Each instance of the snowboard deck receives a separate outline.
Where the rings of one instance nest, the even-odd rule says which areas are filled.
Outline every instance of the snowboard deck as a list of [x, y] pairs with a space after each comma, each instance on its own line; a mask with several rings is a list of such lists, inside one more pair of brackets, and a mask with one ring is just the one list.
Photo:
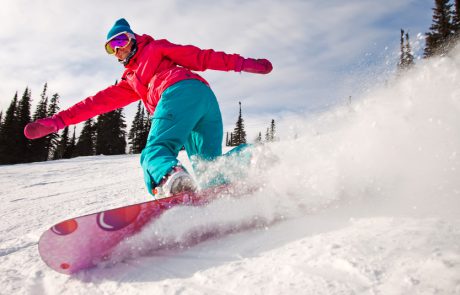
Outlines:
[[167, 210], [178, 205], [189, 206], [202, 206], [221, 196], [232, 194], [232, 185], [224, 185], [197, 192], [185, 192], [169, 197], [126, 206], [65, 220], [53, 226], [44, 232], [40, 238], [38, 245], [39, 254], [44, 262], [55, 271], [65, 274], [72, 274], [93, 267], [98, 263], [108, 259], [111, 252], [121, 241], [128, 238], [137, 233], [148, 223], [153, 221], [159, 217]]

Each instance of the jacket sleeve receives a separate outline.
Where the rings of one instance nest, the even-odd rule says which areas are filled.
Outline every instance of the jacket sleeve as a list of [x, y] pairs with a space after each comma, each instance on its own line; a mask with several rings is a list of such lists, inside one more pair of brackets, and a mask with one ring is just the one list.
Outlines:
[[224, 52], [218, 52], [211, 49], [201, 49], [192, 45], [180, 45], [174, 44], [166, 40], [163, 40], [162, 53], [163, 55], [179, 65], [195, 71], [203, 71], [208, 69], [215, 70], [240, 72], [243, 64], [244, 58], [237, 54], [228, 54]]
[[76, 124], [82, 122], [98, 115], [118, 109], [140, 99], [138, 95], [136, 94], [125, 80], [123, 80], [117, 84], [100, 91], [94, 95], [87, 98], [69, 108], [58, 113], [66, 125]]

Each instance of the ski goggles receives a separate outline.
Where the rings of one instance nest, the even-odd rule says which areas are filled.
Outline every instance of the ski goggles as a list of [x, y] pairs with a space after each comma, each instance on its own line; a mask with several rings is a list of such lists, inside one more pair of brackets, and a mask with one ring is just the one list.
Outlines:
[[111, 55], [115, 54], [117, 48], [124, 48], [130, 43], [131, 39], [135, 39], [135, 37], [133, 34], [126, 32], [122, 32], [114, 36], [109, 40], [106, 42], [105, 47], [106, 52]]

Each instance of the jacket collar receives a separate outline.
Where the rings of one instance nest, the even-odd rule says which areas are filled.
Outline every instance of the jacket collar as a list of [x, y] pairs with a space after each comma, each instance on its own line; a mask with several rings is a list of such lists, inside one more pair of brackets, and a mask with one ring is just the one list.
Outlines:
[[128, 68], [136, 64], [137, 59], [141, 52], [143, 51], [144, 47], [154, 40], [151, 36], [145, 34], [143, 35], [137, 35], [136, 33], [136, 48], [133, 50], [135, 51], [133, 55], [129, 58], [126, 63], [124, 63], [125, 68]]

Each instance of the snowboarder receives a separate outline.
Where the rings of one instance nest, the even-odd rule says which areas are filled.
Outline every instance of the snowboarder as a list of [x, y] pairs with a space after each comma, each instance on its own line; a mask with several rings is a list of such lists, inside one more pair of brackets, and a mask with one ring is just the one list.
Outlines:
[[193, 71], [215, 70], [269, 74], [272, 69], [271, 63], [265, 59], [244, 58], [237, 54], [228, 54], [210, 49], [203, 50], [191, 45], [176, 45], [164, 39], [157, 40], [148, 35], [135, 34], [127, 21], [121, 17], [108, 32], [105, 48], [108, 54], [113, 55], [124, 65], [125, 69], [120, 82], [96, 93], [71, 107], [51, 117], [38, 120], [27, 125], [24, 131], [25, 136], [30, 139], [40, 138], [72, 124], [76, 124], [98, 115], [120, 108], [141, 99], [152, 117], [152, 122], [146, 145], [141, 154], [141, 163], [148, 192], [156, 197], [166, 197], [182, 191], [195, 190], [196, 185], [190, 175], [177, 160], [178, 152], [184, 145], [189, 158], [211, 160], [222, 155], [223, 126], [220, 110], [215, 96], [206, 80]]

